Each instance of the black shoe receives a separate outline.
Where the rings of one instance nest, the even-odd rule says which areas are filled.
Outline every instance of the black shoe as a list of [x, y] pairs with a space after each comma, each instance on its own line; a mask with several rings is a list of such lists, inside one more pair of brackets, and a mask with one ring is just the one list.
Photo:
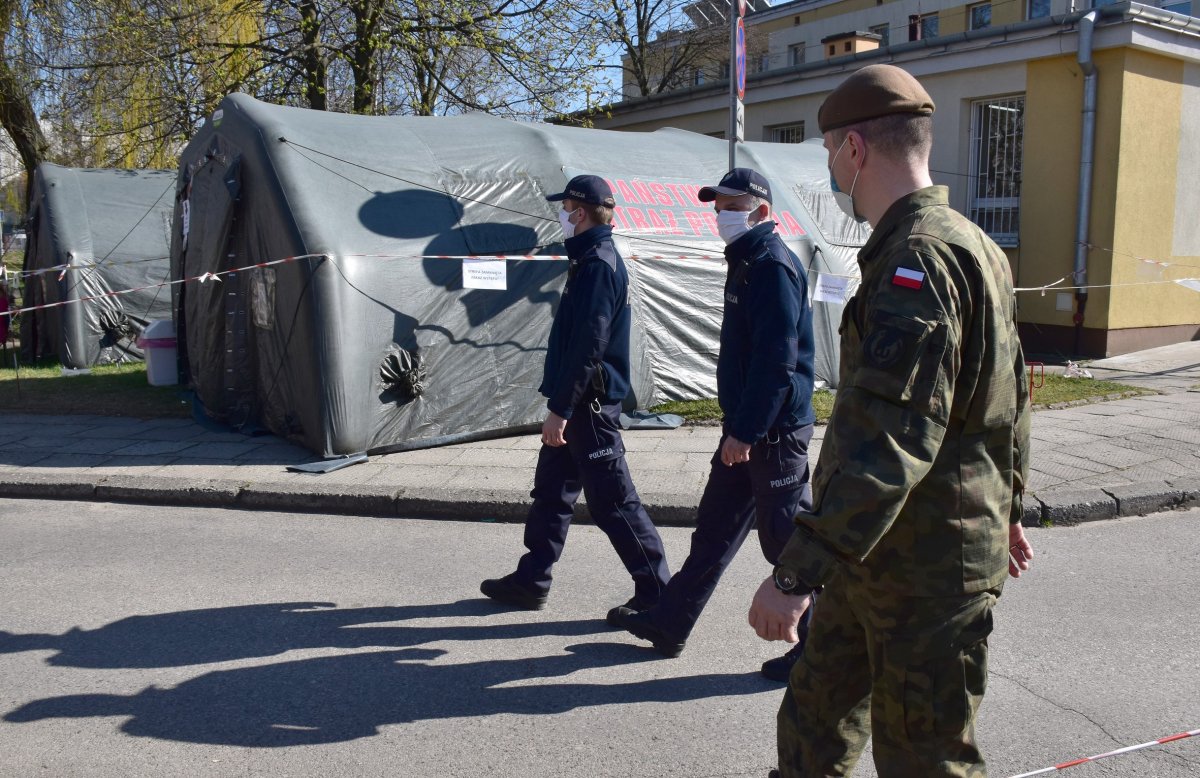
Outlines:
[[773, 769], [768, 773], [768, 778], [780, 778], [780, 773], [777, 769]]
[[525, 586], [515, 581], [512, 574], [502, 578], [484, 580], [479, 588], [482, 593], [493, 600], [527, 610], [540, 610], [544, 608], [548, 594]]
[[629, 632], [640, 639], [650, 641], [657, 652], [666, 657], [671, 658], [679, 657], [685, 646], [685, 642], [673, 638], [665, 634], [654, 622], [650, 614], [646, 612], [614, 613], [615, 625]]
[[801, 657], [804, 646], [804, 638], [782, 656], [764, 662], [761, 667], [761, 674], [768, 679], [779, 682], [788, 682], [792, 668]]
[[623, 628], [619, 620], [622, 616], [645, 611], [652, 607], [653, 604], [634, 597], [625, 603], [610, 609], [606, 617], [606, 622], [611, 626], [619, 628]]

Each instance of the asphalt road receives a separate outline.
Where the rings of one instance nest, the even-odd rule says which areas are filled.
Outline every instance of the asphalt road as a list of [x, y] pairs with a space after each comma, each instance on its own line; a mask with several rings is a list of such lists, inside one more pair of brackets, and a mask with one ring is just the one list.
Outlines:
[[[0, 500], [0, 775], [5, 776], [677, 776], [764, 776], [774, 757], [773, 719], [781, 689], [757, 676], [758, 664], [781, 649], [758, 640], [745, 625], [746, 601], [766, 570], [753, 538], [729, 571], [681, 659], [663, 660], [602, 622], [606, 609], [630, 596], [630, 585], [602, 534], [590, 525], [573, 528], [548, 609], [538, 613], [504, 612], [478, 596], [478, 580], [511, 570], [520, 549], [520, 526], [79, 503]], [[1002, 777], [1200, 726], [1200, 639], [1195, 592], [1200, 563], [1200, 510], [1031, 532], [1038, 552], [1033, 573], [1009, 585], [998, 607], [991, 682], [978, 730], [994, 776]], [[1200, 775], [1200, 738], [1068, 770], [1067, 777]], [[683, 560], [689, 531], [669, 528], [663, 534], [673, 562]], [[856, 775], [875, 775], [868, 756]]]

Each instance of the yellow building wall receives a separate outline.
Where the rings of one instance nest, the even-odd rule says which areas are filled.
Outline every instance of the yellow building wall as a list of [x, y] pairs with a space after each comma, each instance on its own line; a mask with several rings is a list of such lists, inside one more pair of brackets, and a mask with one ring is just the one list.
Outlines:
[[[1125, 58], [1124, 98], [1116, 211], [1119, 215], [1114, 232], [1112, 271], [1113, 284], [1142, 284], [1113, 288], [1109, 326], [1115, 329], [1200, 323], [1200, 294], [1173, 283], [1143, 284], [1147, 281], [1160, 281], [1200, 276], [1200, 257], [1172, 256], [1176, 198], [1183, 82], [1183, 62], [1141, 51], [1129, 50]], [[1191, 267], [1162, 267], [1133, 258], [1144, 258]], [[1181, 151], [1196, 154], [1197, 149]]]
[[998, 27], [1025, 20], [1027, 11], [1027, 2], [1023, 0], [1016, 2], [1001, 2], [994, 0], [992, 4], [992, 27]]
[[[1070, 286], [1073, 273], [1082, 123], [1083, 75], [1074, 54], [1037, 61], [1028, 63], [1023, 150], [1020, 243], [1014, 262], [1019, 287], [1037, 287], [1067, 278], [1061, 286]], [[1123, 49], [1096, 52], [1095, 61], [1099, 72], [1097, 117], [1089, 243], [1111, 248], [1113, 240], [1119, 150], [1122, 130]], [[1024, 292], [1018, 296], [1020, 322], [1073, 326], [1072, 311], [1056, 311], [1057, 292], [1049, 289], [1045, 295]], [[1090, 328], [1107, 328], [1108, 290], [1090, 290], [1085, 325]], [[1109, 284], [1111, 255], [1092, 251], [1088, 263], [1089, 284]]]
[[938, 12], [938, 31], [939, 35], [946, 35], [964, 32], [967, 28], [967, 20], [966, 5], [943, 9]]
[[[1173, 255], [1184, 67], [1182, 62], [1128, 47], [1096, 53], [1099, 89], [1089, 242], [1094, 248], [1088, 252], [1088, 284], [1115, 287], [1090, 289], [1084, 326], [1088, 328], [1116, 330], [1200, 323], [1200, 293], [1169, 283], [1150, 283], [1200, 275], [1200, 257]], [[1014, 259], [1020, 287], [1048, 284], [1073, 272], [1083, 77], [1073, 56], [1029, 63], [1027, 83], [1020, 248]], [[1054, 310], [1058, 293], [1049, 289], [1046, 294], [1024, 293], [1019, 297], [1021, 322], [1072, 326], [1072, 313]], [[1143, 262], [1144, 258], [1178, 265], [1174, 268]]]
[[[623, 124], [618, 128], [622, 131], [647, 132], [666, 127], [676, 128], [705, 135], [721, 132], [727, 132], [729, 127], [729, 109], [725, 109], [703, 112], [680, 114], [669, 119], [658, 119], [632, 124]], [[601, 123], [597, 125], [603, 128], [605, 124]], [[759, 138], [748, 138], [753, 141]]]

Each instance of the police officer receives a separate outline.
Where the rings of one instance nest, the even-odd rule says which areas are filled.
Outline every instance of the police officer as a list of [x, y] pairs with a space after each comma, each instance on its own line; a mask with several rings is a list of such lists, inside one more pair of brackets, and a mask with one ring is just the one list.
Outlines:
[[[728, 267], [717, 371], [718, 400], [724, 416], [723, 433], [700, 504], [688, 558], [670, 582], [658, 606], [638, 614], [618, 607], [609, 616], [610, 622], [652, 643], [659, 654], [677, 657], [719, 580], [755, 523], [763, 555], [773, 565], [793, 529], [792, 516], [810, 505], [808, 447], [813, 431], [813, 356], [812, 311], [808, 301], [806, 272], [797, 258], [783, 243], [770, 219], [771, 189], [765, 177], [749, 168], [734, 168], [716, 185], [699, 189], [699, 200], [714, 203]], [[799, 651], [763, 664], [763, 674], [784, 682]]]
[[516, 607], [534, 610], [544, 607], [552, 580], [551, 568], [560, 557], [579, 494], [584, 490], [592, 519], [606, 533], [634, 582], [634, 595], [624, 606], [638, 611], [656, 603], [669, 577], [661, 539], [642, 505], [628, 471], [619, 424], [620, 407], [630, 388], [629, 344], [631, 320], [626, 267], [612, 240], [613, 195], [607, 183], [597, 176], [583, 175], [570, 179], [564, 192], [546, 198], [563, 204], [559, 216], [570, 261], [565, 288], [550, 331], [540, 392], [548, 398], [548, 413], [542, 428], [542, 444], [534, 477], [533, 502], [526, 519], [524, 539], [528, 552], [520, 558], [516, 571], [502, 578], [485, 580], [480, 589], [487, 597]]
[[774, 572], [756, 593], [749, 620], [762, 638], [792, 640], [791, 625], [807, 605], [811, 588], [824, 584], [820, 608], [778, 714], [779, 774], [787, 778], [849, 774], [870, 736], [875, 764], [882, 777], [985, 776], [984, 761], [974, 739], [974, 720], [985, 689], [992, 610], [1006, 576], [1028, 569], [1033, 552], [1021, 528], [1021, 499], [1029, 461], [1029, 411], [1010, 270], [1006, 256], [982, 230], [948, 206], [947, 188], [932, 185], [928, 167], [934, 103], [916, 79], [893, 65], [873, 65], [857, 71], [829, 95], [818, 112], [834, 186], [844, 210], [875, 228], [859, 255], [862, 283], [842, 316], [840, 386], [814, 478], [814, 506], [796, 517], [797, 527]]

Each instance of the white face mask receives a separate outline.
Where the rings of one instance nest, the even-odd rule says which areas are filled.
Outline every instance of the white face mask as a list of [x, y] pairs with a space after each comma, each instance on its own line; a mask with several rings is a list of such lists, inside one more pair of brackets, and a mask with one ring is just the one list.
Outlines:
[[749, 219], [751, 212], [724, 210], [717, 212], [717, 223], [719, 235], [727, 245], [736, 240], [750, 229]]
[[574, 236], [576, 227], [570, 220], [571, 215], [576, 211], [569, 212], [564, 209], [560, 209], [558, 216], [563, 233], [565, 238], [570, 238]]
[[849, 194], [841, 191], [833, 173], [833, 167], [839, 154], [848, 139], [848, 134], [835, 154], [829, 166], [831, 187], [836, 203], [841, 211], [850, 218], [859, 223], [865, 222], [866, 218], [859, 215], [854, 207], [853, 194], [861, 168], [855, 174]]

